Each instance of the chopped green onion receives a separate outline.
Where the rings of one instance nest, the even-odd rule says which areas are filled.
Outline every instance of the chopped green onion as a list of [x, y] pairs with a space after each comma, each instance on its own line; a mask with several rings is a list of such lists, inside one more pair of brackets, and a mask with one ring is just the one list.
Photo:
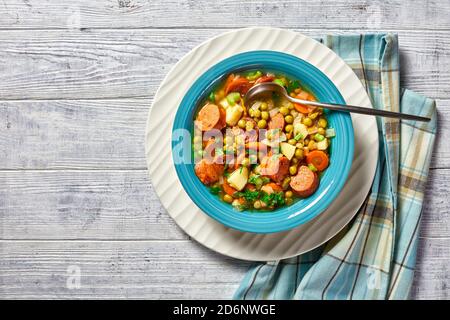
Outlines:
[[262, 73], [262, 72], [258, 70], [258, 71], [253, 72], [249, 72], [246, 76], [247, 80], [248, 80], [252, 81], [257, 79], [257, 78], [261, 77]]
[[308, 167], [311, 171], [316, 172], [317, 170], [317, 168], [312, 164], [308, 164]]
[[293, 138], [297, 141], [298, 141], [303, 138], [303, 135], [300, 133], [299, 133]]
[[215, 96], [214, 92], [211, 92], [209, 96], [209, 101], [214, 103], [215, 101]]
[[285, 83], [280, 79], [277, 79], [273, 80], [273, 83], [275, 83], [283, 87], [285, 86]]
[[334, 137], [336, 136], [335, 129], [333, 128], [328, 128], [330, 129], [326, 129], [325, 133], [325, 137], [330, 138]]

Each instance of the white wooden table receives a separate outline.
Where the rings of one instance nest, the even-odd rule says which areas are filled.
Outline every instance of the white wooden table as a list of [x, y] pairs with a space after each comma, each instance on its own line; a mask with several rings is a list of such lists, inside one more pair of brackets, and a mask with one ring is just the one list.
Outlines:
[[[450, 1], [338, 1], [260, 1], [152, 0], [148, 1], [126, 0], [78, 0], [65, 3], [57, 0], [1, 0], [0, 6], [0, 298], [230, 298], [247, 267], [248, 263], [223, 257], [204, 248], [189, 239], [168, 216], [158, 200], [149, 181], [144, 156], [144, 130], [148, 109], [156, 89], [171, 66], [196, 45], [229, 29], [257, 25], [266, 25], [294, 29], [313, 36], [328, 33], [352, 33], [376, 31], [393, 31], [399, 34], [401, 50], [402, 85], [437, 100], [439, 112], [439, 138], [435, 149], [423, 216], [417, 269], [412, 297], [418, 299], [434, 298], [441, 299], [450, 298], [450, 147], [448, 140], [450, 133]], [[67, 284], [68, 276], [79, 271], [81, 276], [80, 286]]]

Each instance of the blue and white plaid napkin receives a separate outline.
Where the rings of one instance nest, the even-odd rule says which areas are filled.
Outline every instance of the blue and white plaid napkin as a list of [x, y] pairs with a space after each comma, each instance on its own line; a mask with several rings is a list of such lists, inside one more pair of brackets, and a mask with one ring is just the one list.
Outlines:
[[428, 123], [381, 118], [377, 118], [380, 142], [379, 157], [375, 178], [368, 197], [350, 225], [326, 244], [310, 252], [290, 259], [256, 264], [247, 273], [235, 295], [235, 299], [407, 299], [411, 288], [416, 258], [419, 226], [426, 182], [436, 133], [436, 110], [434, 101], [407, 90], [401, 90], [399, 83], [399, 57], [397, 36], [392, 34], [373, 34], [374, 35], [327, 36], [319, 40], [343, 58], [359, 77], [368, 92], [375, 108], [416, 114], [431, 117], [432, 121]]

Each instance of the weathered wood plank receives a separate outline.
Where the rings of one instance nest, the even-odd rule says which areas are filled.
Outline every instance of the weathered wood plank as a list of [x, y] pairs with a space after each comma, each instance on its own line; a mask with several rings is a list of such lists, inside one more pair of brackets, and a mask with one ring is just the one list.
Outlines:
[[[44, 171], [0, 171], [0, 187], [1, 239], [103, 239], [186, 239], [186, 235], [178, 228], [162, 207], [149, 180], [146, 170], [82, 171], [59, 171], [48, 170]], [[427, 191], [421, 232], [422, 237], [437, 238], [450, 238], [450, 208], [447, 199], [450, 192], [450, 170], [437, 169], [431, 171]]]
[[151, 103], [151, 99], [115, 99], [113, 100], [69, 100], [31, 101], [9, 101], [0, 102], [0, 169], [62, 169], [66, 168], [81, 169], [115, 168], [140, 169], [146, 168], [144, 145], [144, 135], [148, 111]]
[[68, 3], [55, 0], [31, 0], [20, 2], [12, 0], [4, 0], [0, 8], [0, 28], [125, 28], [186, 27], [221, 28], [261, 25], [281, 26], [293, 28], [307, 27], [312, 28], [360, 28], [379, 29], [383, 28], [432, 29], [450, 29], [450, 4], [447, 0], [429, 1], [365, 1], [356, 3], [348, 0], [340, 1], [313, 1], [279, 0], [263, 1], [259, 0], [245, 1], [234, 0], [222, 1], [210, 1], [206, 0], [190, 1], [164, 0], [141, 1], [137, 0], [99, 1], [79, 0]]
[[[144, 152], [144, 136], [147, 114], [151, 103], [151, 99], [114, 99], [112, 100], [61, 100], [39, 101], [0, 101], [0, 122], [2, 126], [0, 130], [0, 169], [141, 169], [146, 168]], [[450, 167], [450, 145], [440, 138], [450, 135], [450, 100], [441, 100], [437, 102], [439, 113], [439, 135], [433, 155], [432, 167]]]
[[[146, 168], [144, 152], [144, 134], [147, 115], [152, 99], [114, 99], [112, 100], [77, 100], [23, 101], [0, 101], [0, 122], [2, 126], [0, 130], [0, 169], [142, 169]], [[445, 168], [450, 168], [450, 146], [443, 137], [450, 136], [450, 100], [440, 100], [437, 102], [439, 113], [439, 136], [433, 155], [432, 167]]]
[[[146, 299], [200, 299], [231, 298], [249, 263], [225, 258], [189, 241], [175, 242], [118, 241], [110, 242], [101, 241], [97, 242], [75, 241], [29, 242], [4, 242], [0, 243], [0, 295], [2, 299], [18, 299], [22, 298], [45, 299], [115, 298]], [[79, 289], [67, 289], [68, 268], [79, 268], [81, 277]]]
[[[208, 250], [193, 242], [187, 241], [166, 242], [130, 241], [97, 242], [83, 241], [53, 241], [49, 242], [35, 241], [2, 241], [0, 253], [0, 278], [2, 299], [57, 299], [84, 298], [97, 299], [101, 298], [170, 299], [224, 299], [231, 298], [250, 263], [223, 257]], [[423, 258], [416, 274], [412, 298], [419, 299], [444, 299], [448, 297], [450, 254], [450, 247], [447, 239], [424, 239], [421, 244], [420, 253]], [[68, 269], [80, 268], [80, 289], [67, 289]]]
[[[68, 31], [62, 30], [32, 31], [0, 31], [0, 74], [2, 78], [0, 85], [0, 99], [63, 99], [145, 97], [153, 96], [164, 76], [173, 65], [188, 51], [205, 40], [224, 31], [220, 29], [212, 30], [187, 29], [167, 30], [135, 30], [104, 30]], [[450, 94], [447, 89], [450, 85], [450, 38], [447, 31], [405, 31], [399, 33], [402, 53], [402, 80], [404, 86], [434, 98], [450, 98]], [[313, 36], [323, 34], [325, 30], [302, 30], [307, 34]], [[342, 33], [342, 31], [330, 30], [329, 33]]]

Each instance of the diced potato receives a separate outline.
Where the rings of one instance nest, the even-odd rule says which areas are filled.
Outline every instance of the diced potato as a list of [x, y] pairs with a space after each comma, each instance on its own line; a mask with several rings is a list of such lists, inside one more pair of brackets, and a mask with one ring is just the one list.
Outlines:
[[242, 106], [238, 105], [236, 105], [231, 107], [231, 106], [226, 109], [226, 121], [227, 125], [231, 126], [235, 126], [242, 116], [243, 110]]
[[301, 134], [302, 137], [301, 140], [304, 140], [309, 134], [308, 128], [303, 124], [301, 123], [297, 123], [295, 124], [294, 125], [294, 137], [295, 137], [299, 134]]
[[295, 154], [296, 146], [290, 144], [285, 142], [280, 143], [281, 149], [282, 154], [286, 156], [290, 161]]
[[328, 143], [327, 139], [325, 139], [319, 142], [317, 142], [317, 149], [320, 150], [326, 150], [328, 147]]
[[240, 191], [244, 188], [247, 183], [249, 171], [246, 167], [242, 167], [237, 169], [229, 176], [227, 180], [230, 185], [234, 188]]

